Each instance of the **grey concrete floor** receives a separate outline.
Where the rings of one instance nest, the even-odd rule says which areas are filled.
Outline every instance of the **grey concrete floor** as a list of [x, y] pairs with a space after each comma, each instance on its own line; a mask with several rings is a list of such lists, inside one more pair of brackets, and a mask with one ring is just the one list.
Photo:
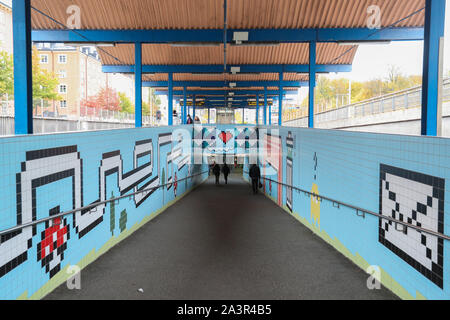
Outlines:
[[82, 290], [68, 290], [65, 283], [45, 298], [50, 299], [236, 299], [397, 299], [385, 287], [380, 290], [368, 290], [366, 286], [367, 276], [362, 270], [261, 194], [253, 196], [249, 185], [239, 176], [231, 176], [229, 184], [217, 186], [210, 179], [101, 257], [83, 270], [81, 274]]

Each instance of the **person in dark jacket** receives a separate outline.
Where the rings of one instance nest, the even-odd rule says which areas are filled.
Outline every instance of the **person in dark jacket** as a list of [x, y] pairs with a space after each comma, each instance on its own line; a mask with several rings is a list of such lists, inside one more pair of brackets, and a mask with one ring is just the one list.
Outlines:
[[252, 181], [252, 189], [254, 194], [258, 194], [260, 175], [260, 167], [255, 164], [253, 164], [250, 169], [249, 174]]
[[220, 184], [220, 177], [221, 169], [219, 164], [215, 163], [213, 167], [213, 172], [216, 178], [216, 183], [217, 185]]
[[187, 118], [187, 122], [185, 123], [189, 124], [193, 124], [193, 121], [190, 115], [188, 115]]
[[230, 169], [227, 164], [224, 164], [222, 168], [222, 172], [224, 176], [225, 182], [225, 184], [227, 184], [228, 178], [229, 172], [230, 174]]

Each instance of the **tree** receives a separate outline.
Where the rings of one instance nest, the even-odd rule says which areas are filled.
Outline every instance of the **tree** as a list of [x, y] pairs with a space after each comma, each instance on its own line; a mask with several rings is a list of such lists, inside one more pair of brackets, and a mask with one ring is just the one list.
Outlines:
[[101, 88], [100, 91], [97, 96], [97, 103], [99, 107], [100, 108], [104, 110], [117, 111], [121, 110], [120, 109], [120, 103], [119, 96], [116, 90], [115, 90], [111, 88], [107, 87], [105, 88]]
[[101, 88], [98, 94], [93, 96], [89, 96], [88, 98], [81, 101], [81, 106], [84, 107], [114, 111], [120, 111], [120, 102], [119, 95], [116, 90], [109, 88]]
[[14, 89], [13, 60], [13, 56], [8, 53], [9, 52], [4, 51], [0, 51], [0, 98], [4, 95], [13, 95]]
[[135, 112], [135, 108], [131, 100], [125, 93], [120, 92], [118, 93], [119, 99], [119, 104], [121, 113], [122, 112], [129, 113], [131, 114]]

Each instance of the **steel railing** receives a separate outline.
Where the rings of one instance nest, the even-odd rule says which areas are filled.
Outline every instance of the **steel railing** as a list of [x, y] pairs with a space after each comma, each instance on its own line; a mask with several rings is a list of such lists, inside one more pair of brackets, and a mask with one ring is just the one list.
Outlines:
[[[326, 200], [332, 203], [334, 207], [339, 208], [341, 206], [349, 208], [355, 210], [357, 216], [364, 218], [366, 214], [368, 214], [380, 218], [391, 221], [395, 224], [397, 231], [405, 231], [403, 230], [398, 230], [396, 226], [401, 225], [407, 228], [411, 228], [437, 237], [446, 240], [450, 240], [450, 236], [444, 234], [420, 227], [415, 226], [411, 224], [395, 219], [391, 217], [380, 214], [373, 211], [369, 210], [356, 206], [322, 195], [290, 185], [265, 177], [260, 177], [265, 181], [270, 181], [292, 189], [305, 194], [305, 195], [314, 197], [319, 201]], [[245, 175], [249, 173], [244, 171]]]
[[[319, 112], [315, 114], [315, 122], [318, 123], [356, 118], [383, 113], [388, 112], [417, 108], [421, 107], [422, 91], [422, 86], [419, 86], [374, 98], [335, 109]], [[442, 95], [444, 103], [450, 101], [450, 78], [443, 81], [443, 90]], [[307, 116], [297, 118], [285, 121], [285, 123], [295, 122], [300, 126], [307, 126]]]
[[[46, 218], [41, 219], [26, 223], [10, 228], [0, 231], [0, 236], [2, 236], [10, 234], [28, 227], [34, 226], [54, 219], [68, 215], [73, 214], [80, 211], [86, 211], [96, 207], [100, 205], [121, 200], [127, 198], [131, 199], [135, 195], [148, 192], [159, 189], [159, 188], [166, 187], [174, 183], [166, 183], [158, 186], [145, 189], [117, 197], [112, 198], [102, 201], [96, 202], [86, 206], [79, 208], [74, 209], [66, 212], [56, 214]], [[179, 179], [178, 182], [190, 179], [204, 174], [209, 173], [209, 170], [183, 178]]]

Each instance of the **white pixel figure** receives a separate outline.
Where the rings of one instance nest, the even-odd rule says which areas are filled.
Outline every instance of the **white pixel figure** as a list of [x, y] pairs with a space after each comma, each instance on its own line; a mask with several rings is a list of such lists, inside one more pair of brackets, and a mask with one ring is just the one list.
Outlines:
[[[387, 166], [381, 180], [381, 211], [382, 215], [422, 228], [441, 233], [440, 224], [442, 224], [443, 214], [439, 214], [443, 209], [443, 201], [440, 202], [438, 188], [433, 183], [436, 178]], [[380, 241], [390, 249], [436, 284], [440, 284], [442, 280], [443, 250], [439, 238], [433, 235], [390, 221], [386, 219], [380, 219]]]

